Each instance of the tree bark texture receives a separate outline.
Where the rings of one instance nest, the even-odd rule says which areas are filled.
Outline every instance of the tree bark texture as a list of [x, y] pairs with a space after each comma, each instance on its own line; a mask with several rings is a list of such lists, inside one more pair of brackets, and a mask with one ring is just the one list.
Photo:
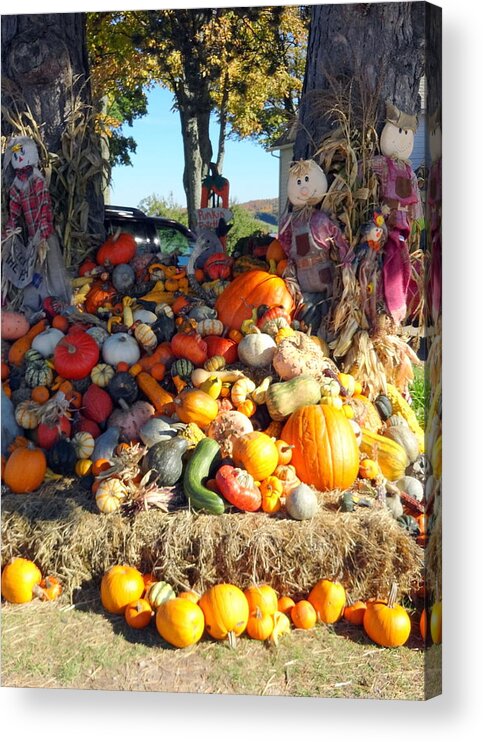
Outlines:
[[427, 2], [396, 2], [384, 3], [325, 4], [313, 6], [309, 36], [306, 70], [299, 118], [300, 124], [294, 148], [294, 159], [310, 158], [317, 149], [324, 135], [329, 132], [333, 124], [324, 103], [324, 94], [330, 92], [334, 83], [360, 82], [372, 95], [378, 97], [376, 123], [381, 129], [385, 113], [385, 102], [389, 100], [406, 113], [414, 114], [419, 112], [420, 104], [418, 92], [420, 80], [425, 71]]
[[[91, 104], [90, 89], [88, 80], [89, 72], [85, 33], [85, 18], [83, 13], [55, 13], [51, 14], [34, 14], [2, 16], [2, 107], [13, 112], [19, 109], [23, 112], [30, 110], [42, 134], [42, 138], [47, 150], [55, 155], [62, 151], [62, 137], [74, 97], [78, 96], [84, 103]], [[88, 230], [90, 234], [104, 237], [102, 183], [94, 176], [88, 184], [86, 196], [89, 208]], [[8, 136], [14, 133], [9, 122], [2, 116], [2, 134]]]

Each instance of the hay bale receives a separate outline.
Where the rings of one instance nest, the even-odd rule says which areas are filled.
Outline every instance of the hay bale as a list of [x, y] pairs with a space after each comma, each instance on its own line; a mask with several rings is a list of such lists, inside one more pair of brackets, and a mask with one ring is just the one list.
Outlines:
[[88, 581], [99, 580], [109, 567], [120, 562], [136, 565], [143, 571], [152, 571], [178, 588], [192, 588], [201, 592], [216, 582], [232, 582], [243, 588], [253, 582], [268, 582], [280, 593], [303, 597], [321, 577], [340, 578], [353, 597], [385, 597], [393, 580], [398, 580], [401, 593], [408, 593], [420, 579], [423, 552], [384, 508], [361, 509], [351, 513], [341, 513], [333, 509], [338, 498], [328, 496], [316, 516], [310, 521], [295, 521], [283, 515], [271, 516], [264, 513], [226, 513], [220, 516], [197, 514], [184, 509], [169, 513], [151, 510], [128, 517], [119, 513], [104, 515], [98, 513], [90, 493], [66, 487], [60, 491], [53, 488], [29, 495], [4, 495], [2, 499], [2, 562], [19, 555], [35, 560], [42, 571], [57, 574], [70, 594]]
[[144, 511], [129, 517], [117, 513], [102, 515], [96, 511], [91, 494], [65, 489], [20, 496], [8, 494], [2, 498], [2, 563], [12, 556], [24, 556], [36, 562], [43, 573], [56, 573], [62, 580], [69, 595], [89, 581], [100, 581], [103, 573], [115, 563], [129, 563], [144, 571], [151, 571], [179, 589], [192, 588], [201, 592], [214, 583], [225, 581], [235, 583], [243, 589], [253, 582], [268, 582], [281, 594], [304, 597], [319, 578], [340, 578], [353, 598], [386, 597], [391, 583], [397, 579], [402, 594], [407, 594], [419, 579], [423, 562], [421, 549], [394, 520], [386, 509], [361, 509], [351, 513], [341, 513], [323, 506], [311, 521], [295, 521], [283, 515], [270, 516], [263, 513], [226, 513], [220, 516], [197, 514], [184, 510], [167, 513], [154, 510]]

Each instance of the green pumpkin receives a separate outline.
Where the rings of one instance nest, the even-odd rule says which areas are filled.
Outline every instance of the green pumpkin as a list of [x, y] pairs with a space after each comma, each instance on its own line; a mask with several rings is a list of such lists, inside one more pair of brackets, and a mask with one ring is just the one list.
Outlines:
[[409, 515], [405, 514], [397, 518], [397, 522], [404, 528], [408, 531], [409, 535], [416, 537], [420, 535], [420, 530], [417, 522], [415, 518]]
[[152, 470], [154, 479], [159, 486], [171, 486], [177, 483], [182, 476], [183, 466], [183, 455], [188, 447], [188, 442], [185, 438], [177, 437], [170, 440], [164, 440], [157, 443], [150, 447], [143, 460], [143, 468], [145, 472]]
[[43, 362], [44, 358], [41, 353], [37, 350], [31, 348], [24, 354], [24, 363], [29, 364], [36, 362]]
[[107, 390], [112, 399], [118, 402], [124, 401], [129, 405], [133, 404], [138, 397], [139, 389], [134, 377], [128, 371], [116, 372], [107, 385]]
[[25, 382], [29, 388], [33, 388], [39, 386], [50, 386], [54, 377], [53, 369], [43, 361], [35, 361], [27, 365], [25, 373]]
[[178, 376], [185, 381], [190, 381], [191, 375], [195, 368], [193, 363], [187, 359], [179, 359], [174, 361], [170, 369], [172, 377]]

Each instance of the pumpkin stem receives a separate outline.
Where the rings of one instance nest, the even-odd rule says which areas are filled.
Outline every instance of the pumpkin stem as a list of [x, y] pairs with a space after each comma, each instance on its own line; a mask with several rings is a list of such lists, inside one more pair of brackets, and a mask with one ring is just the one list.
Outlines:
[[396, 582], [393, 582], [390, 591], [387, 604], [389, 608], [391, 608], [395, 606], [397, 600], [397, 596], [398, 586]]
[[231, 631], [227, 633], [229, 645], [231, 649], [235, 649], [237, 641], [235, 633]]
[[130, 408], [125, 399], [119, 398], [117, 401], [121, 408], [125, 411], [129, 411]]

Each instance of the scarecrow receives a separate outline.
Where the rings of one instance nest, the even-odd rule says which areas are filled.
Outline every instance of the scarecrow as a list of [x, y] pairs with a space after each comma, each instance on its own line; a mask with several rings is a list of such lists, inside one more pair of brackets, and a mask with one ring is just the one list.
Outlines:
[[[319, 326], [327, 317], [333, 301], [338, 267], [349, 267], [352, 257], [350, 247], [339, 227], [324, 210], [318, 208], [328, 188], [326, 175], [317, 163], [311, 160], [299, 160], [290, 166], [287, 190], [290, 206], [282, 217], [278, 238], [287, 255], [288, 263], [284, 278], [295, 299], [299, 306], [296, 316], [312, 326], [312, 333], [320, 329], [322, 336], [327, 330]], [[310, 307], [309, 316], [299, 311], [305, 307]]]
[[[62, 302], [70, 305], [71, 297], [70, 283], [66, 272], [58, 239], [54, 231], [51, 199], [44, 177], [39, 169], [39, 154], [35, 143], [31, 138], [24, 136], [16, 136], [8, 142], [4, 158], [4, 175], [11, 165], [15, 176], [9, 190], [9, 216], [5, 226], [5, 233], [2, 237], [2, 298], [5, 298], [11, 284], [21, 292], [21, 307], [27, 315], [34, 315], [42, 310], [42, 301], [49, 296], [54, 297]], [[27, 240], [23, 239], [23, 224], [26, 228]]]
[[370, 166], [379, 181], [379, 194], [388, 229], [388, 235], [384, 250], [382, 265], [382, 281], [383, 295], [387, 310], [397, 325], [403, 321], [407, 312], [408, 290], [411, 272], [408, 242], [413, 225], [422, 223], [423, 214], [417, 178], [409, 162], [414, 145], [414, 136], [417, 126], [417, 117], [402, 112], [389, 101], [386, 105], [386, 121], [380, 137], [380, 146], [381, 154], [371, 159]]
[[383, 249], [387, 239], [388, 232], [384, 217], [381, 212], [375, 211], [371, 220], [361, 226], [359, 242], [354, 251], [354, 261], [353, 265], [361, 292], [362, 310], [371, 327], [375, 327], [377, 315], [377, 299], [378, 283], [377, 279], [381, 272], [383, 259]]

